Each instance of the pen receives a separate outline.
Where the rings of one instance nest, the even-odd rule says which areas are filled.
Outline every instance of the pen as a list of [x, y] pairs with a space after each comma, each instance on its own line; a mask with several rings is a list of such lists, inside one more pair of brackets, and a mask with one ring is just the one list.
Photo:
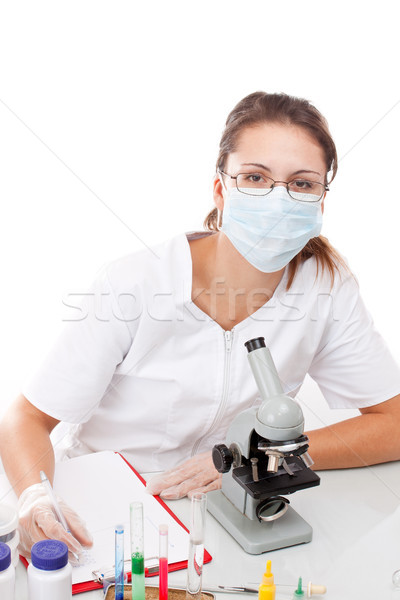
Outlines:
[[[46, 490], [57, 518], [65, 530], [69, 533], [71, 533], [69, 529], [68, 525], [58, 503], [52, 487], [44, 471], [40, 471], [40, 475], [41, 481], [44, 486]], [[70, 550], [71, 553], [79, 563], [79, 557], [74, 551]]]

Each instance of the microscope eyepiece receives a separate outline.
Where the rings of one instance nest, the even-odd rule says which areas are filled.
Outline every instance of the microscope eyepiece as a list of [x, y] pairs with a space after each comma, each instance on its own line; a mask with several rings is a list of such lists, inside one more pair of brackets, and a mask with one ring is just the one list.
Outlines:
[[249, 353], [256, 349], [265, 348], [266, 346], [264, 337], [260, 337], [252, 339], [244, 343]]

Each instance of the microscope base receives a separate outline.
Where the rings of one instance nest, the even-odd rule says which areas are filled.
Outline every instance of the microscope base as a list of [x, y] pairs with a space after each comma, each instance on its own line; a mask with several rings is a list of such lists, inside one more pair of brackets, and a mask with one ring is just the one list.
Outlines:
[[248, 554], [257, 554], [299, 544], [310, 542], [312, 538], [312, 527], [289, 506], [287, 512], [279, 519], [269, 522], [261, 522], [251, 519], [239, 512], [220, 490], [207, 492], [207, 507], [209, 511], [244, 549]]

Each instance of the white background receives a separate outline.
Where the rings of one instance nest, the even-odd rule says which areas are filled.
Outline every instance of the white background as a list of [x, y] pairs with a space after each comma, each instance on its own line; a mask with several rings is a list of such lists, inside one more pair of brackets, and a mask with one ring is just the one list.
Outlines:
[[326, 200], [323, 233], [345, 255], [358, 278], [366, 304], [397, 359], [400, 355], [398, 332], [399, 145], [400, 103], [397, 2], [349, 2], [238, 0], [137, 2], [88, 0], [48, 1], [3, 1], [0, 6], [0, 66], [1, 330], [0, 415], [20, 390], [21, 383], [52, 342], [61, 325], [65, 296], [84, 291], [104, 262], [188, 230], [201, 229], [203, 219], [212, 206], [212, 183], [219, 140], [227, 114], [242, 97], [254, 91], [285, 92], [310, 99], [327, 118], [341, 158], [338, 175]]

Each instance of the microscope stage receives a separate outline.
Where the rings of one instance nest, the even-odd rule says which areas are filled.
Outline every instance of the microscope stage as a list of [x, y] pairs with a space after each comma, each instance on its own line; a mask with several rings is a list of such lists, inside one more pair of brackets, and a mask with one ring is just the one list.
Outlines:
[[251, 497], [258, 500], [262, 500], [275, 495], [285, 495], [293, 493], [299, 490], [319, 485], [320, 481], [319, 476], [310, 469], [305, 467], [300, 458], [292, 456], [287, 463], [294, 473], [294, 475], [289, 475], [281, 466], [276, 474], [267, 472], [266, 465], [260, 466], [258, 470], [259, 476], [259, 481], [254, 481], [251, 467], [245, 466], [234, 468], [232, 472], [232, 476], [245, 490]]

